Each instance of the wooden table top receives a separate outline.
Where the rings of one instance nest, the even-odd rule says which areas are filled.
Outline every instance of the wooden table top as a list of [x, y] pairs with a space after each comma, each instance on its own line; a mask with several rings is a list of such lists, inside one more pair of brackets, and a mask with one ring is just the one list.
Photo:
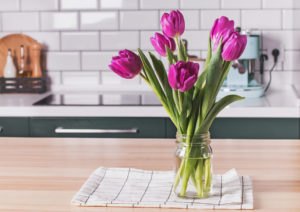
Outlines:
[[[71, 199], [88, 177], [92, 171], [101, 166], [114, 167], [130, 167], [153, 170], [172, 170], [173, 160], [174, 140], [170, 139], [94, 139], [72, 138], [0, 138], [0, 211], [9, 212], [13, 211], [32, 212], [54, 211], [65, 212], [69, 211], [78, 212], [108, 211], [112, 212], [145, 211], [186, 211], [186, 209], [120, 208], [78, 207], [70, 205]], [[300, 140], [213, 140], [212, 145], [214, 152], [214, 173], [221, 174], [232, 168], [236, 168], [240, 175], [250, 175], [254, 185], [254, 203], [255, 211], [300, 211]]]

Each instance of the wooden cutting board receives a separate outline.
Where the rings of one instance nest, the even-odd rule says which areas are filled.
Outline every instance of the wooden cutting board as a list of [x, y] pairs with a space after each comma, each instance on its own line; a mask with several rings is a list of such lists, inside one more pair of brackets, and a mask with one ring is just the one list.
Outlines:
[[8, 56], [8, 50], [11, 49], [11, 53], [13, 58], [14, 58], [14, 63], [18, 71], [19, 69], [20, 71], [20, 61], [21, 45], [25, 46], [24, 47], [25, 64], [24, 69], [29, 71], [38, 72], [36, 73], [32, 73], [32, 77], [41, 77], [40, 60], [40, 58], [41, 44], [35, 41], [35, 40], [28, 36], [23, 34], [10, 34], [0, 39], [0, 77], [3, 77], [3, 73], [6, 62], [7, 54]]

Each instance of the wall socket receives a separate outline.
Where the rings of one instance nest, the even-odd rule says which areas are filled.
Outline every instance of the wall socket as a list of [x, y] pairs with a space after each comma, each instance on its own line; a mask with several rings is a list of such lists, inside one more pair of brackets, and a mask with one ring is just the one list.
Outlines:
[[272, 54], [272, 52], [274, 49], [278, 49], [280, 53], [278, 57], [278, 61], [277, 62], [279, 63], [284, 62], [285, 57], [284, 46], [285, 45], [280, 44], [279, 46], [267, 49], [267, 53], [269, 60], [269, 62], [273, 63], [274, 62], [274, 58]]

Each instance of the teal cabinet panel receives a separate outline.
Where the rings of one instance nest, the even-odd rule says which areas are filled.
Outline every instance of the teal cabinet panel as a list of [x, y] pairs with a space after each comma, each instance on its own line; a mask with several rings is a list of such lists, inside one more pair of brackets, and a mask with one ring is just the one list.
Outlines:
[[[34, 118], [34, 117], [30, 119], [30, 135], [34, 137], [92, 137], [123, 138], [166, 138], [165, 120], [161, 118], [144, 118], [114, 117], [97, 118], [83, 117], [38, 117]], [[135, 132], [123, 132], [126, 131], [137, 131]], [[120, 129], [123, 133], [119, 133]]]
[[234, 138], [257, 139], [299, 139], [299, 118], [217, 118], [212, 125], [210, 132], [213, 138]]
[[[300, 129], [299, 120], [298, 118], [216, 118], [213, 123], [210, 130], [211, 136], [212, 138], [239, 139], [299, 139], [300, 137], [299, 133]], [[167, 128], [167, 137], [171, 138], [175, 138], [176, 131], [175, 127], [170, 120], [165, 120], [169, 123], [166, 124]]]
[[0, 120], [0, 136], [3, 137], [25, 137], [29, 136], [29, 118], [17, 117], [1, 117]]
[[166, 126], [166, 137], [169, 138], [175, 138], [176, 136], [177, 129], [176, 128], [170, 118], [165, 118]]

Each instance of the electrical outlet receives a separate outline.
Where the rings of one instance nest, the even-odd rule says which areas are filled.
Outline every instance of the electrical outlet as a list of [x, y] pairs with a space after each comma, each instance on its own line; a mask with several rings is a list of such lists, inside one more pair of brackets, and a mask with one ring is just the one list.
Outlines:
[[274, 58], [272, 54], [272, 52], [274, 49], [278, 49], [280, 53], [278, 57], [278, 61], [277, 62], [279, 63], [284, 62], [285, 57], [284, 59], [285, 54], [284, 49], [284, 45], [281, 44], [279, 45], [276, 47], [275, 47], [268, 49], [268, 55], [270, 62], [272, 62], [273, 64]]

